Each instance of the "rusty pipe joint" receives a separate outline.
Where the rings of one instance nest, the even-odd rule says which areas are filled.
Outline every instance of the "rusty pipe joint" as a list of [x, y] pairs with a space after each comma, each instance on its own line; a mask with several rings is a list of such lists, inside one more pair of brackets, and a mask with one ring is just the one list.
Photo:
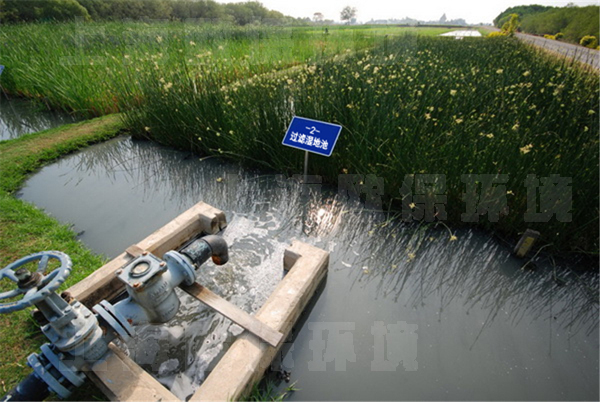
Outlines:
[[228, 253], [228, 246], [223, 237], [214, 235], [207, 235], [196, 240], [183, 248], [180, 253], [189, 258], [197, 268], [205, 262], [210, 257], [212, 257], [212, 261], [217, 265], [222, 265], [228, 262], [229, 258]]

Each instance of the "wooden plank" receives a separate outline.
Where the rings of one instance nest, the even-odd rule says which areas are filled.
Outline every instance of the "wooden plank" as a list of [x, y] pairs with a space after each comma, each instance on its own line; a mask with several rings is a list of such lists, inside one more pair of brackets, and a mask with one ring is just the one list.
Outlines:
[[140, 367], [127, 356], [117, 347], [113, 344], [109, 345], [110, 350], [103, 359], [97, 362], [91, 367], [87, 373], [89, 378], [113, 401], [181, 401], [149, 374]]
[[[317, 286], [326, 275], [328, 267], [329, 253], [310, 245], [299, 242], [293, 242], [285, 261], [293, 266], [256, 315], [256, 318], [287, 337], [292, 327], [316, 290]], [[221, 401], [238, 400], [247, 394], [251, 388], [262, 376], [278, 352], [279, 348], [272, 347], [248, 333], [243, 333], [234, 343], [190, 400], [195, 401]]]
[[203, 232], [213, 234], [226, 227], [227, 223], [223, 212], [203, 202], [200, 202], [137, 244], [128, 248], [128, 252], [123, 253], [100, 268], [83, 280], [67, 289], [72, 296], [90, 308], [104, 299], [110, 300], [124, 290], [124, 284], [116, 278], [114, 273], [132, 260], [137, 251], [146, 250], [159, 257], [168, 251], [177, 248], [195, 236]]
[[190, 286], [180, 286], [182, 290], [189, 294], [208, 306], [250, 332], [268, 343], [274, 347], [278, 347], [283, 338], [283, 334], [271, 328], [254, 317], [233, 304], [217, 295], [208, 289], [197, 283], [195, 283]]
[[138, 246], [134, 244], [127, 248], [125, 251], [128, 255], [134, 258], [136, 258], [141, 255], [145, 251]]

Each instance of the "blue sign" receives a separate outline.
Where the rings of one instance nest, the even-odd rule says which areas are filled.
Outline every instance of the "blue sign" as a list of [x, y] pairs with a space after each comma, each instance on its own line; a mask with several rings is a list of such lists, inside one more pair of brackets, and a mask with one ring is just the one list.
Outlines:
[[3, 72], [5, 67], [4, 65], [0, 65], [0, 74], [1, 76]]
[[288, 146], [304, 150], [310, 152], [329, 157], [332, 153], [342, 128], [340, 125], [333, 124], [305, 118], [294, 116], [283, 140], [282, 144]]

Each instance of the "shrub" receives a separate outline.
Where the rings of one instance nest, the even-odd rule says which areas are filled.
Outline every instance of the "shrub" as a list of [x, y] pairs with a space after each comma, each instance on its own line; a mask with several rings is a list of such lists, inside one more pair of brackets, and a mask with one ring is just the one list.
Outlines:
[[499, 31], [497, 31], [489, 33], [487, 37], [493, 38], [491, 37], [498, 37], [505, 36], [507, 35], [503, 32]]
[[598, 45], [598, 41], [596, 37], [591, 35], [587, 35], [583, 37], [582, 37], [580, 41], [580, 45], [590, 48], [595, 49]]
[[554, 35], [554, 36], [556, 40], [559, 40], [563, 38], [564, 36], [565, 35], [561, 32], [559, 32]]
[[501, 28], [503, 33], [508, 36], [513, 36], [514, 34], [517, 30], [520, 24], [519, 15], [517, 14], [511, 14], [509, 20], [503, 24], [502, 28]]
[[555, 35], [544, 34], [544, 38], [548, 39], [555, 40], [557, 39]]

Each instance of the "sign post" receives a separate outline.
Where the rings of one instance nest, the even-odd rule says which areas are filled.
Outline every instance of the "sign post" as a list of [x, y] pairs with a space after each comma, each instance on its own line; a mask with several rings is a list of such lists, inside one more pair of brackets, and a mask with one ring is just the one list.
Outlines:
[[308, 158], [309, 152], [329, 157], [332, 153], [343, 126], [330, 123], [294, 116], [288, 128], [282, 143], [284, 145], [303, 150], [305, 151], [304, 168], [304, 181], [306, 184], [308, 171]]

